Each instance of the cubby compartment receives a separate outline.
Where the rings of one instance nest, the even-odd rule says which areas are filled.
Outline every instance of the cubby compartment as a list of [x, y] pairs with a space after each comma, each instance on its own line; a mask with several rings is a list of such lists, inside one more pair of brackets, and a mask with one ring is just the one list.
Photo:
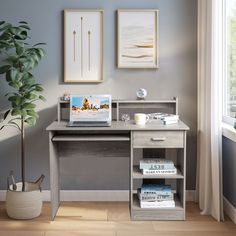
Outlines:
[[[167, 133], [164, 131], [134, 131], [132, 136], [133, 140], [131, 160], [131, 184], [130, 182], [131, 190], [130, 197], [131, 201], [130, 206], [132, 220], [185, 220], [185, 188], [186, 156], [185, 152], [186, 142], [186, 131], [168, 131], [168, 142], [160, 141], [162, 143], [149, 143], [152, 136], [162, 136]], [[152, 202], [152, 200], [148, 201], [151, 205], [142, 203], [142, 207], [138, 195], [138, 189], [144, 184], [159, 186], [171, 186], [171, 191], [174, 197], [168, 206], [168, 201], [160, 200], [160, 202], [165, 203], [159, 205], [159, 200]], [[167, 175], [164, 170], [160, 171], [164, 164], [160, 165], [154, 165], [154, 167], [150, 164], [152, 170], [160, 166], [160, 170], [157, 171], [150, 174], [145, 174], [145, 171], [141, 171], [139, 164], [140, 160], [148, 161], [150, 163], [159, 163], [160, 159], [164, 163], [167, 159], [174, 170], [176, 167], [176, 173], [172, 174], [168, 173]], [[153, 162], [151, 160], [153, 159], [158, 159]], [[173, 145], [171, 140], [175, 140]], [[174, 207], [172, 205], [174, 199]]]

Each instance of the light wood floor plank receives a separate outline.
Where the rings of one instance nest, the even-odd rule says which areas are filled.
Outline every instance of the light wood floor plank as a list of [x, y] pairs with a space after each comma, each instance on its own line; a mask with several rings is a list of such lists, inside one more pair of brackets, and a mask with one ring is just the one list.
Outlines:
[[116, 232], [114, 231], [100, 232], [92, 230], [88, 230], [90, 231], [80, 231], [66, 232], [66, 234], [63, 230], [63, 232], [54, 231], [50, 231], [46, 232], [45, 236], [66, 236], [64, 235], [69, 236], [116, 236]]
[[65, 219], [65, 221], [68, 217], [72, 217], [73, 219], [82, 220], [96, 220], [107, 221], [107, 219], [108, 213], [106, 207], [105, 209], [100, 206], [93, 203], [90, 204], [92, 205], [84, 204], [78, 204], [78, 206], [76, 207], [74, 207], [73, 203], [64, 203], [59, 209], [57, 215], [59, 219]]
[[180, 232], [182, 231], [176, 232], [145, 232], [145, 235], [141, 232], [133, 232], [117, 231], [117, 235], [116, 236], [235, 236], [235, 233], [233, 232], [216, 232], [212, 231], [208, 232], [201, 232], [201, 235], [199, 235], [199, 232]]
[[41, 231], [8, 231], [10, 230], [6, 231], [1, 231], [0, 229], [0, 236], [44, 236], [45, 234], [45, 232], [43, 231], [39, 232]]
[[108, 221], [130, 221], [130, 213], [128, 204], [125, 202], [118, 202], [116, 203], [111, 203], [107, 205], [108, 213]]
[[177, 223], [172, 221], [173, 222], [169, 222], [165, 221], [167, 222], [153, 222], [154, 229], [159, 232], [162, 231], [183, 231], [181, 232], [188, 231], [195, 231], [193, 232], [202, 231], [218, 231], [216, 232], [225, 231], [229, 231], [229, 227], [224, 223], [223, 222], [209, 221], [210, 222], [206, 221], [182, 221]]
[[187, 203], [187, 221], [131, 221], [130, 219], [128, 203], [122, 202], [65, 202], [67, 203], [62, 203], [57, 216], [54, 221], [50, 221], [50, 203], [44, 203], [41, 216], [35, 219], [25, 221], [9, 219], [5, 213], [5, 203], [0, 203], [0, 236], [73, 236], [156, 236], [236, 236], [236, 225], [226, 217], [226, 222], [216, 222], [211, 216], [202, 216], [196, 203]]

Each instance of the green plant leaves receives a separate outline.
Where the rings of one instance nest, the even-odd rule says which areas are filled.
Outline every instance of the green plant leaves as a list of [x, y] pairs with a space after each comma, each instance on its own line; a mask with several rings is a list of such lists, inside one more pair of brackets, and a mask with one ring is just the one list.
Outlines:
[[6, 48], [11, 47], [11, 45], [8, 41], [2, 40], [0, 40], [0, 48]]
[[30, 100], [38, 99], [39, 97], [39, 95], [31, 92], [30, 92], [26, 94], [25, 97], [26, 98]]
[[39, 116], [36, 112], [32, 110], [28, 110], [27, 113], [28, 115], [37, 119]]
[[20, 96], [12, 96], [7, 99], [13, 103], [13, 106], [17, 106], [21, 105], [22, 101]]
[[34, 47], [42, 45], [46, 45], [46, 43], [38, 43], [32, 46]]
[[28, 71], [32, 70], [34, 67], [34, 60], [31, 58], [26, 59], [28, 60], [22, 60], [21, 63], [22, 61], [23, 70]]
[[40, 58], [44, 57], [46, 54], [45, 50], [41, 48], [37, 48], [35, 49], [37, 54], [40, 55]]
[[30, 30], [30, 27], [26, 25], [21, 25], [18, 27], [28, 30]]
[[25, 31], [21, 31], [20, 34], [14, 36], [15, 38], [15, 39], [19, 40], [23, 40], [27, 39], [27, 31], [23, 30]]
[[18, 54], [19, 56], [23, 54], [25, 51], [25, 46], [23, 42], [17, 42], [16, 40], [15, 44], [17, 56]]
[[2, 23], [0, 26], [0, 32], [3, 31], [4, 31], [12, 27], [13, 26], [9, 23], [6, 23], [2, 21], [1, 23]]
[[11, 115], [14, 116], [21, 115], [21, 110], [19, 109], [13, 108], [11, 112]]
[[34, 117], [30, 117], [26, 119], [25, 122], [30, 125], [33, 126], [36, 124], [36, 118]]
[[18, 90], [20, 88], [20, 84], [16, 82], [9, 82], [9, 85], [14, 88]]
[[41, 100], [45, 102], [46, 102], [46, 98], [44, 96], [40, 95], [39, 98]]
[[41, 86], [37, 85], [36, 87], [35, 85], [35, 90], [38, 92], [42, 92], [44, 90]]
[[22, 109], [29, 110], [33, 109], [37, 106], [35, 104], [31, 103], [26, 103], [22, 105]]
[[41, 94], [43, 88], [41, 84], [36, 83], [32, 73], [32, 70], [37, 66], [40, 61], [46, 54], [43, 48], [38, 47], [45, 43], [38, 43], [30, 47], [27, 41], [29, 39], [28, 32], [31, 30], [26, 21], [20, 21], [18, 26], [14, 26], [11, 24], [0, 20], [0, 54], [8, 55], [1, 61], [6, 63], [0, 67], [0, 74], [5, 74], [6, 80], [13, 89], [11, 92], [6, 94], [6, 95], [11, 103], [12, 108], [5, 113], [6, 117], [9, 113], [10, 115], [18, 117], [9, 121], [9, 125], [17, 127], [17, 123], [15, 123], [14, 119], [19, 119], [23, 118], [24, 122], [28, 123], [30, 125], [35, 125], [38, 115], [35, 110], [36, 106], [34, 103], [37, 100], [47, 101]]
[[[19, 59], [18, 55], [10, 55], [3, 61], [7, 62], [7, 63], [12, 65], [12, 66], [17, 63]], [[0, 43], [1, 45], [1, 41]]]
[[27, 24], [25, 25], [29, 24], [25, 21], [19, 21], [19, 24]]
[[10, 78], [12, 81], [16, 81], [20, 79], [21, 78], [21, 74], [18, 70], [14, 68], [14, 70], [13, 68], [10, 72]]
[[4, 115], [4, 118], [3, 119], [5, 120], [10, 112], [11, 110], [10, 109], [6, 111]]
[[0, 74], [3, 74], [7, 72], [11, 67], [10, 65], [5, 65], [1, 67], [0, 68]]

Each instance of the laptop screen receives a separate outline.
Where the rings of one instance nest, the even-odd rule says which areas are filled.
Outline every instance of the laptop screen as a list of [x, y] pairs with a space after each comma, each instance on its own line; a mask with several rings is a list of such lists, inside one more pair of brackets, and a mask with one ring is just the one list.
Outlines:
[[89, 122], [87, 121], [94, 122], [100, 121], [103, 122], [107, 122], [111, 121], [111, 95], [71, 95], [70, 100], [70, 121], [74, 121]]

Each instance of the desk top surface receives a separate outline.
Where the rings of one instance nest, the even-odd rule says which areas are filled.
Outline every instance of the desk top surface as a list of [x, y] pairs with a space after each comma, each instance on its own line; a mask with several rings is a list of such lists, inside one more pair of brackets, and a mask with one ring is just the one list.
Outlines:
[[46, 129], [48, 131], [94, 131], [98, 130], [105, 131], [111, 131], [115, 130], [120, 131], [130, 131], [141, 130], [139, 131], [146, 130], [152, 130], [156, 131], [161, 130], [173, 131], [174, 130], [178, 131], [183, 130], [189, 130], [189, 127], [186, 125], [181, 121], [175, 124], [165, 125], [163, 125], [161, 121], [157, 120], [156, 120], [148, 122], [145, 126], [136, 125], [133, 120], [128, 122], [127, 123], [123, 121], [112, 121], [111, 126], [107, 127], [67, 127], [68, 122], [64, 121], [60, 122], [55, 121], [50, 124]]

